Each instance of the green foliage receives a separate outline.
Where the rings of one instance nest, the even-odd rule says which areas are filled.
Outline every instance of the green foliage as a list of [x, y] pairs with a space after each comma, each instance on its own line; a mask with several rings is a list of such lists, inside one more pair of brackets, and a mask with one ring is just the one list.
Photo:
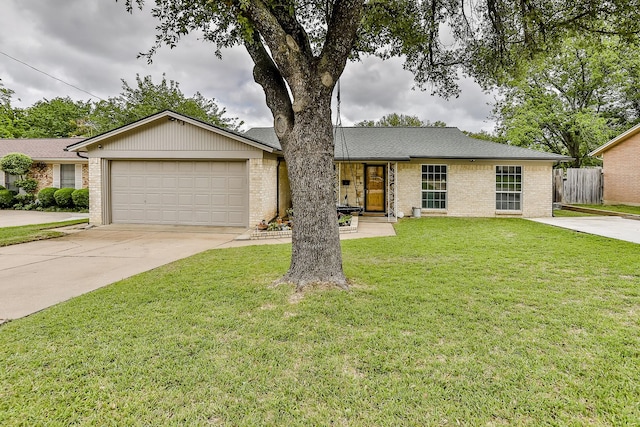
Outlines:
[[30, 193], [23, 193], [21, 194], [17, 194], [14, 198], [14, 202], [13, 209], [26, 210], [31, 210], [36, 208], [35, 201], [35, 195]]
[[19, 153], [9, 153], [3, 157], [0, 161], [0, 169], [10, 174], [15, 175], [22, 177], [27, 174], [30, 169], [33, 162], [31, 158], [25, 154]]
[[82, 209], [89, 209], [89, 191], [88, 187], [83, 189], [78, 189], [72, 192], [72, 197], [73, 203], [77, 208]]
[[14, 192], [4, 189], [6, 190], [0, 190], [0, 208], [11, 208], [15, 202], [14, 197]]
[[[365, 120], [357, 123], [353, 126], [362, 127], [414, 127], [431, 126], [430, 122], [424, 122], [416, 116], [407, 115], [395, 113], [391, 113], [384, 116], [377, 121], [369, 120]], [[442, 122], [437, 121], [435, 126], [447, 126]]]
[[640, 64], [637, 52], [630, 57], [627, 49], [617, 37], [602, 38], [602, 39], [571, 38], [551, 57], [533, 62], [529, 71], [523, 78], [514, 80], [503, 89], [504, 99], [496, 106], [495, 111], [499, 124], [499, 135], [513, 145], [539, 149], [574, 157], [573, 166], [591, 165], [596, 160], [588, 158], [588, 153], [606, 142], [626, 128], [639, 117], [634, 110], [635, 104], [626, 98], [625, 92], [629, 85], [637, 86], [628, 70], [631, 61]]
[[51, 187], [42, 188], [38, 193], [37, 197], [40, 205], [45, 208], [56, 205], [55, 193], [59, 190], [59, 188]]
[[64, 188], [57, 190], [54, 194], [54, 196], [57, 206], [64, 208], [73, 207], [73, 203], [72, 194], [75, 190], [74, 188]]
[[154, 84], [151, 76], [140, 77], [136, 75], [136, 86], [132, 87], [124, 79], [120, 96], [96, 103], [92, 119], [100, 131], [105, 131], [122, 126], [164, 110], [170, 110], [222, 127], [226, 127], [235, 129], [243, 123], [236, 120], [223, 117], [227, 110], [219, 108], [214, 99], [207, 99], [198, 92], [194, 96], [187, 98], [179, 88], [179, 83], [173, 80], [168, 81], [164, 75], [160, 84]]
[[79, 136], [90, 136], [96, 132], [87, 124], [91, 122], [92, 104], [90, 101], [75, 101], [68, 97], [64, 98], [57, 97], [51, 100], [44, 99], [23, 110], [23, 119], [27, 129], [22, 136], [28, 138], [61, 138]]
[[17, 180], [15, 183], [16, 186], [23, 189], [27, 193], [31, 194], [35, 193], [36, 190], [38, 185], [39, 184], [37, 180], [32, 178], [28, 178], [21, 180]]

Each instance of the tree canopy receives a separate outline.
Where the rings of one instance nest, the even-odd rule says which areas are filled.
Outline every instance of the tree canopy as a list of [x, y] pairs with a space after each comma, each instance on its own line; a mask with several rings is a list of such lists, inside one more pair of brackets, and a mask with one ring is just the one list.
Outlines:
[[14, 93], [11, 89], [0, 86], [0, 138], [57, 138], [81, 136], [92, 136], [133, 122], [163, 110], [169, 109], [220, 127], [236, 129], [243, 123], [237, 119], [225, 117], [226, 110], [219, 107], [213, 98], [207, 99], [199, 92], [188, 98], [180, 90], [178, 82], [164, 78], [156, 85], [150, 76], [141, 77], [136, 74], [136, 85], [132, 87], [126, 80], [122, 79], [122, 91], [119, 95], [100, 102], [76, 101], [68, 97], [64, 98], [43, 99], [26, 108], [15, 108], [10, 104]]
[[[274, 118], [274, 128], [284, 152], [296, 217], [293, 238], [291, 266], [282, 281], [295, 283], [300, 290], [310, 283], [322, 282], [346, 287], [335, 215], [333, 160], [334, 145], [331, 115], [331, 99], [334, 87], [343, 72], [347, 61], [369, 53], [385, 58], [396, 56], [405, 58], [404, 66], [414, 74], [417, 85], [447, 96], [458, 94], [457, 78], [462, 74], [471, 76], [486, 87], [521, 72], [532, 57], [555, 50], [558, 41], [572, 33], [584, 32], [599, 33], [619, 32], [625, 37], [635, 37], [640, 30], [640, 10], [636, 1], [618, 0], [576, 2], [572, 0], [534, 1], [483, 0], [468, 2], [457, 0], [246, 0], [211, 1], [156, 0], [150, 12], [159, 20], [155, 44], [145, 55], [150, 59], [157, 48], [163, 45], [175, 46], [185, 34], [195, 31], [214, 44], [219, 56], [222, 48], [243, 44], [254, 62], [253, 77], [264, 90], [266, 102]], [[124, 0], [128, 11], [144, 4], [144, 0]]]
[[440, 121], [430, 122], [429, 120], [423, 121], [417, 116], [394, 113], [390, 113], [377, 120], [365, 120], [355, 124], [356, 127], [446, 127], [446, 123]]
[[573, 167], [591, 164], [595, 159], [588, 158], [588, 153], [634, 123], [638, 120], [636, 78], [640, 64], [640, 56], [617, 37], [572, 37], [565, 40], [561, 48], [554, 55], [534, 61], [526, 74], [521, 78], [513, 80], [502, 89], [504, 98], [495, 108], [499, 134], [510, 144], [543, 150], [574, 157]]

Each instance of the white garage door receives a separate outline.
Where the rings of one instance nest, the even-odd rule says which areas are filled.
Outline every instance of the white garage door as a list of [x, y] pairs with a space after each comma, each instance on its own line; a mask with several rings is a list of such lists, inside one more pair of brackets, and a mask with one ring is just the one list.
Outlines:
[[113, 161], [111, 165], [111, 185], [112, 223], [203, 225], [222, 226], [248, 226], [248, 192], [246, 162], [153, 161]]

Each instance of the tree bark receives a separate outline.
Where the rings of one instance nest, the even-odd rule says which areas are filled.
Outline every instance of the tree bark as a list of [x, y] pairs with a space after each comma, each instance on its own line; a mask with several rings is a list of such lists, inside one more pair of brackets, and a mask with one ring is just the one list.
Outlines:
[[335, 197], [334, 140], [330, 106], [330, 94], [314, 100], [313, 107], [297, 113], [295, 117], [295, 124], [286, 142], [284, 154], [287, 165], [294, 213], [291, 265], [289, 271], [280, 281], [295, 284], [298, 291], [310, 284], [327, 284], [349, 289], [343, 270]]
[[333, 285], [349, 289], [343, 270], [334, 189], [335, 184], [333, 127], [331, 117], [331, 100], [334, 86], [343, 71], [356, 39], [356, 33], [362, 14], [364, 0], [334, 0], [325, 43], [319, 55], [314, 54], [307, 34], [284, 4], [272, 5], [259, 0], [247, 3], [246, 8], [240, 8], [254, 27], [253, 39], [244, 43], [254, 62], [254, 80], [263, 87], [268, 105], [274, 117], [274, 127], [281, 144], [287, 164], [295, 222], [293, 228], [292, 259], [289, 271], [279, 282], [294, 283], [298, 291], [310, 284]]

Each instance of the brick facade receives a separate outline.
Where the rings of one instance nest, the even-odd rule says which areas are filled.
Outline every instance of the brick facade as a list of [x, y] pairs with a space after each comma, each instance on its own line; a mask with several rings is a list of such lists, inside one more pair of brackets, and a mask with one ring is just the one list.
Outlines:
[[102, 210], [102, 162], [101, 158], [90, 158], [88, 166], [89, 192], [90, 192], [89, 197], [89, 222], [94, 225], [103, 225]]
[[604, 204], [617, 204], [640, 205], [640, 134], [636, 134], [621, 142], [615, 145], [603, 153], [604, 196], [603, 194]]
[[[507, 162], [473, 161], [475, 162], [446, 160], [438, 161], [426, 160], [407, 163], [402, 162], [398, 163], [397, 180], [397, 211], [406, 215], [411, 215], [413, 207], [420, 207], [422, 215], [441, 216], [476, 217], [511, 216], [526, 217], [548, 217], [552, 215], [552, 162], [543, 162], [511, 161]], [[496, 165], [515, 165], [523, 167], [522, 211], [514, 212], [501, 212], [496, 210], [495, 169]], [[422, 164], [447, 165], [447, 209], [440, 210], [422, 209]], [[341, 203], [346, 193], [351, 204], [355, 203], [355, 193], [364, 190], [362, 179], [363, 164], [345, 164], [340, 165], [341, 179], [356, 180], [355, 185], [341, 187]], [[364, 205], [364, 200], [360, 197], [360, 205]]]
[[274, 156], [271, 158], [255, 158], [249, 159], [249, 227], [254, 226], [263, 220], [268, 221], [276, 216], [278, 163], [278, 159]]

